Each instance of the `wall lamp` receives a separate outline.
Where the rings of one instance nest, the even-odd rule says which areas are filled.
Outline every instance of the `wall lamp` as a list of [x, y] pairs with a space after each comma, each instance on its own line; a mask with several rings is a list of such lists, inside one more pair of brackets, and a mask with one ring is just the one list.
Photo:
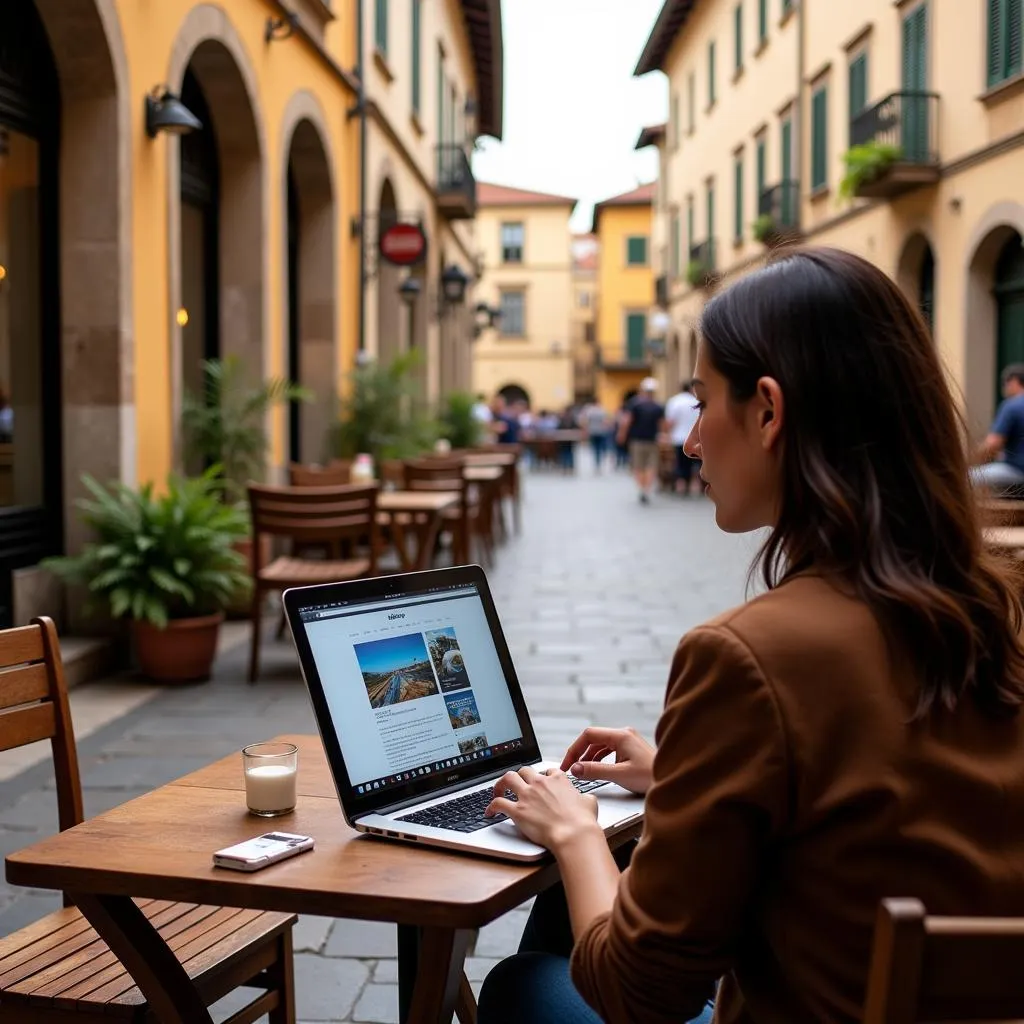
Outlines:
[[413, 304], [419, 296], [422, 290], [422, 283], [418, 277], [410, 276], [406, 276], [402, 281], [398, 289], [400, 298], [407, 306]]
[[145, 120], [147, 136], [154, 139], [158, 132], [182, 135], [203, 129], [202, 122], [165, 86], [158, 86], [145, 98]]
[[298, 24], [298, 16], [296, 12], [289, 12], [284, 15], [276, 18], [272, 17], [267, 18], [265, 29], [265, 42], [286, 40], [292, 36]]
[[451, 264], [444, 269], [441, 275], [442, 296], [445, 304], [449, 306], [456, 306], [464, 303], [466, 290], [470, 279], [466, 273], [456, 264]]
[[474, 316], [473, 335], [474, 339], [480, 336], [485, 330], [495, 328], [500, 321], [502, 316], [500, 308], [490, 306], [482, 301], [477, 303], [474, 309]]

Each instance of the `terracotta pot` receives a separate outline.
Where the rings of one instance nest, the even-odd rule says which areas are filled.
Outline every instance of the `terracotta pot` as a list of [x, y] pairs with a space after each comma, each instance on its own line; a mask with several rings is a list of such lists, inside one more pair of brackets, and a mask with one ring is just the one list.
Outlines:
[[166, 682], [195, 682], [209, 679], [216, 652], [219, 629], [224, 617], [223, 612], [212, 615], [192, 618], [171, 620], [165, 629], [159, 629], [145, 621], [135, 621], [133, 625], [136, 653], [140, 669], [151, 680]]

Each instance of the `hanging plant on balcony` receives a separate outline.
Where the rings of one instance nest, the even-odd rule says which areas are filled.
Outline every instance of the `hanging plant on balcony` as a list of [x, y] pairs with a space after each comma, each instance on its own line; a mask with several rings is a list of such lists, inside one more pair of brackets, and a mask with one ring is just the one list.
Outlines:
[[902, 147], [898, 145], [872, 141], [851, 147], [843, 156], [846, 171], [839, 185], [839, 195], [841, 199], [850, 200], [857, 196], [863, 186], [879, 177], [903, 156]]
[[769, 213], [765, 213], [758, 216], [753, 223], [752, 228], [752, 232], [755, 239], [760, 243], [765, 244], [769, 244], [774, 240], [778, 233], [777, 225], [774, 217]]
[[691, 287], [695, 288], [708, 286], [714, 281], [714, 272], [703, 260], [692, 260], [687, 264], [686, 274], [686, 278]]

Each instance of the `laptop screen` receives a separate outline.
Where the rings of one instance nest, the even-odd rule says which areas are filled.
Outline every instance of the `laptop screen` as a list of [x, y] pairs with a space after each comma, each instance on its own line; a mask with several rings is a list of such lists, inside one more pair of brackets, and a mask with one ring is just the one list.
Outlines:
[[377, 597], [347, 597], [339, 584], [339, 599], [300, 608], [298, 612], [329, 718], [337, 737], [351, 795], [360, 804], [383, 805], [389, 798], [426, 791], [500, 767], [503, 762], [522, 759], [526, 747], [536, 747], [517, 687], [515, 700], [494, 636], [479, 585], [469, 582]]

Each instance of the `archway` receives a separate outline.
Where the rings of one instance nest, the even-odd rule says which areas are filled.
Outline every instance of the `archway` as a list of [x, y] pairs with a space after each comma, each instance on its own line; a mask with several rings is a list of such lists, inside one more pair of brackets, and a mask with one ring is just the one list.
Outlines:
[[996, 402], [1001, 396], [1001, 373], [1007, 365], [1024, 363], [1024, 245], [1020, 235], [1014, 233], [1003, 245], [995, 266], [993, 291], [996, 305]]
[[[378, 314], [377, 333], [377, 359], [383, 365], [389, 364], [404, 350], [400, 309], [399, 288], [401, 281], [401, 270], [377, 255], [377, 295]], [[378, 210], [379, 234], [383, 233], [399, 219], [398, 206], [394, 188], [389, 178], [385, 178], [381, 188]]]
[[337, 377], [335, 338], [335, 254], [334, 201], [331, 168], [321, 134], [308, 117], [297, 122], [288, 147], [287, 178], [288, 253], [288, 375], [312, 392], [312, 402], [293, 403], [289, 413], [291, 460], [305, 463], [319, 461], [324, 454]]
[[113, 0], [5, 0], [0, 7], [0, 261], [5, 281], [0, 286], [0, 376], [10, 393], [6, 443], [0, 455], [0, 627], [54, 609], [51, 591], [28, 573], [16, 594], [11, 572], [80, 543], [87, 532], [70, 499], [82, 493], [81, 474], [134, 483], [131, 306], [128, 158], [130, 135], [122, 86], [128, 75]]
[[918, 307], [930, 331], [934, 334], [935, 296], [935, 261], [933, 249], [925, 234], [916, 232], [907, 239], [900, 256], [897, 268], [897, 281], [903, 291]]
[[[202, 128], [177, 146], [169, 145], [171, 309], [185, 308], [188, 324], [172, 327], [172, 387], [175, 415], [180, 411], [183, 385], [193, 385], [198, 354], [240, 358], [249, 381], [260, 381], [265, 375], [265, 181], [263, 128], [256, 104], [255, 78], [245, 50], [226, 13], [211, 5], [199, 5], [189, 12], [174, 44], [167, 80], [172, 90], [189, 97], [206, 113]], [[208, 192], [213, 187], [202, 222], [194, 215], [195, 195], [190, 198], [188, 177], [200, 153]], [[198, 289], [201, 315], [195, 317], [184, 301], [187, 292], [195, 303]]]
[[523, 386], [513, 383], [509, 383], [498, 389], [498, 393], [508, 405], [521, 404], [525, 404], [527, 408], [531, 408], [531, 401], [529, 393]]
[[1005, 202], [996, 205], [982, 218], [967, 249], [970, 255], [967, 267], [967, 282], [963, 336], [965, 340], [964, 363], [964, 390], [969, 422], [976, 437], [987, 430], [991, 422], [996, 402], [996, 382], [999, 372], [1000, 298], [995, 290], [997, 266], [1008, 251], [1011, 243], [1018, 244], [1024, 231], [1024, 206], [1014, 202]]

